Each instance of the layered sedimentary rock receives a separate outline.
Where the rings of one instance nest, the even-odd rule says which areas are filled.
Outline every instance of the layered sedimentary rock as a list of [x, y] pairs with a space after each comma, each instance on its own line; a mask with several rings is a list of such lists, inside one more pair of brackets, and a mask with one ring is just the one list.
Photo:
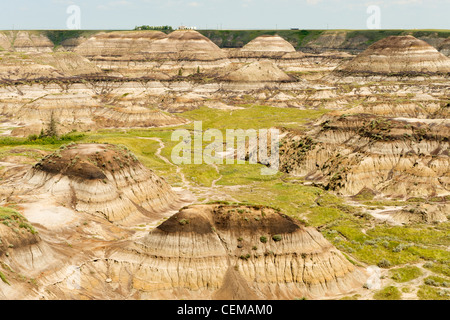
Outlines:
[[352, 60], [335, 70], [345, 74], [375, 74], [394, 75], [398, 74], [403, 75], [438, 74], [448, 74], [450, 71], [450, 59], [438, 51], [433, 47], [427, 43], [412, 36], [390, 36], [375, 43], [368, 48]]
[[[111, 285], [124, 294], [143, 299], [187, 299], [194, 298], [209, 299], [291, 299], [297, 297], [321, 298], [351, 291], [362, 286], [366, 275], [353, 265], [314, 228], [304, 226], [271, 208], [255, 206], [217, 205], [194, 205], [181, 210], [144, 237], [127, 246], [116, 249], [108, 256], [106, 263], [96, 263], [95, 267], [105, 271], [110, 280]], [[93, 265], [84, 267], [83, 273], [87, 275]]]
[[52, 53], [41, 53], [32, 55], [31, 58], [35, 61], [41, 64], [48, 65], [52, 66], [60, 72], [66, 77], [77, 76], [82, 76], [97, 75], [101, 73], [100, 69], [86, 58], [78, 54], [71, 52], [56, 52]]
[[338, 64], [352, 56], [338, 52], [330, 52], [318, 54], [309, 54], [298, 51], [287, 41], [278, 35], [264, 35], [254, 39], [241, 48], [237, 49], [229, 49], [225, 51], [232, 62], [247, 63], [269, 59], [279, 67], [286, 71], [296, 71], [294, 72], [311, 71], [318, 72], [333, 70]]
[[187, 122], [183, 118], [161, 111], [156, 105], [150, 104], [147, 98], [142, 96], [142, 87], [138, 84], [131, 84], [127, 86], [120, 82], [109, 81], [88, 78], [82, 81], [77, 80], [73, 82], [66, 78], [59, 80], [54, 80], [50, 83], [27, 85], [16, 85], [6, 86], [0, 89], [2, 96], [0, 107], [0, 113], [6, 118], [17, 123], [17, 127], [13, 130], [12, 134], [18, 136], [27, 136], [31, 134], [39, 134], [42, 130], [46, 131], [52, 116], [56, 123], [58, 134], [64, 134], [74, 130], [81, 131], [94, 130], [105, 127], [118, 128], [151, 127], [181, 124]]
[[27, 53], [9, 52], [0, 52], [1, 63], [0, 68], [1, 74], [0, 79], [3, 81], [45, 81], [68, 78], [76, 76], [98, 75], [101, 71], [98, 67], [85, 58], [75, 53], [63, 52], [48, 53], [38, 52]]
[[7, 82], [21, 80], [31, 80], [51, 78], [51, 79], [63, 77], [63, 73], [56, 68], [48, 64], [37, 62], [39, 61], [34, 60], [32, 55], [22, 53], [10, 52], [0, 52], [1, 63], [0, 66], [0, 80], [3, 82]]
[[263, 52], [296, 52], [295, 48], [287, 41], [281, 37], [277, 35], [264, 35], [256, 38], [251, 41], [245, 45], [242, 49], [242, 51], [247, 51], [256, 52], [254, 51]]
[[165, 33], [158, 31], [115, 31], [117, 32], [99, 33], [94, 35], [87, 40], [78, 45], [74, 51], [88, 58], [104, 58], [117, 56], [118, 57], [125, 56], [132, 57], [148, 51], [152, 41], [166, 37]]
[[364, 188], [369, 188], [385, 196], [399, 198], [416, 197], [429, 197], [447, 194], [450, 190], [450, 177], [449, 138], [450, 123], [445, 119], [436, 119], [425, 121], [397, 118], [389, 118], [367, 114], [344, 114], [342, 111], [340, 115], [324, 117], [312, 130], [305, 134], [288, 134], [285, 139], [281, 148], [281, 166], [283, 171], [304, 176], [308, 180], [327, 189], [334, 190], [345, 195], [354, 195]]
[[221, 80], [231, 81], [250, 82], [266, 82], [264, 81], [271, 82], [275, 81], [277, 82], [290, 81], [294, 81], [294, 79], [288, 75], [279, 68], [272, 62], [268, 60], [263, 60], [250, 63], [229, 72], [225, 72], [224, 76], [220, 77]]
[[47, 37], [39, 32], [29, 31], [3, 31], [0, 35], [0, 45], [3, 50], [22, 52], [32, 53], [33, 52], [49, 52], [53, 51], [54, 45], [51, 40]]
[[185, 72], [191, 73], [200, 69], [208, 69], [221, 67], [227, 64], [228, 60], [222, 50], [207, 38], [194, 30], [177, 30], [167, 35], [162, 32], [154, 31], [114, 32], [95, 35], [75, 48], [75, 52], [87, 57], [103, 69], [116, 71], [125, 76], [139, 77], [143, 76], [161, 79], [167, 73], [174, 75]]
[[78, 211], [86, 212], [115, 223], [127, 225], [146, 218], [148, 219], [157, 220], [176, 203], [176, 197], [170, 186], [153, 172], [142, 165], [133, 154], [125, 148], [112, 145], [92, 144], [74, 144], [64, 147], [43, 159], [32, 168], [24, 177], [24, 183], [40, 193], [49, 192], [55, 196], [65, 197], [67, 205]]

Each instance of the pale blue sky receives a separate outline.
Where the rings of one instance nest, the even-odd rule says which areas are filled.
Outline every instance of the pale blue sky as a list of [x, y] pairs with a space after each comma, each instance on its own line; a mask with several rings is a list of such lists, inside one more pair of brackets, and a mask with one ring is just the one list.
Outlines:
[[131, 29], [138, 25], [169, 25], [176, 27], [180, 25], [195, 26], [199, 29], [276, 29], [287, 29], [295, 27], [302, 29], [366, 29], [369, 15], [366, 11], [369, 5], [378, 5], [381, 10], [381, 29], [450, 29], [450, 0], [290, 0], [0, 0], [0, 29], [67, 29], [67, 20], [69, 16], [66, 12], [68, 5], [79, 5], [81, 12], [81, 29]]

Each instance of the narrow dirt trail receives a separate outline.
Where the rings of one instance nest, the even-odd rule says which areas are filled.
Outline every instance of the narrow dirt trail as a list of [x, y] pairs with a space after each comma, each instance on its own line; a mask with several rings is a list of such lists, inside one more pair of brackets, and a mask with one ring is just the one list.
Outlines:
[[138, 137], [136, 138], [156, 141], [159, 143], [159, 147], [154, 154], [159, 158], [165, 163], [171, 166], [175, 166], [177, 174], [181, 177], [183, 188], [189, 192], [191, 196], [195, 198], [194, 202], [198, 199], [205, 198], [202, 201], [222, 200], [227, 197], [230, 201], [239, 202], [238, 200], [231, 197], [219, 186], [216, 184], [224, 177], [220, 173], [219, 167], [215, 164], [210, 164], [215, 170], [219, 176], [219, 177], [211, 182], [211, 186], [205, 187], [195, 185], [188, 180], [182, 170], [182, 167], [175, 164], [161, 154], [162, 149], [166, 147], [164, 143], [161, 138], [155, 137]]
[[138, 137], [136, 138], [143, 139], [156, 141], [158, 142], [160, 146], [159, 147], [155, 153], [155, 155], [159, 158], [165, 163], [169, 165], [177, 167], [176, 168], [176, 172], [180, 175], [184, 187], [190, 188], [191, 186], [190, 182], [187, 180], [185, 176], [180, 167], [171, 162], [170, 160], [163, 156], [161, 154], [162, 149], [165, 148], [165, 145], [161, 138], [153, 137]]

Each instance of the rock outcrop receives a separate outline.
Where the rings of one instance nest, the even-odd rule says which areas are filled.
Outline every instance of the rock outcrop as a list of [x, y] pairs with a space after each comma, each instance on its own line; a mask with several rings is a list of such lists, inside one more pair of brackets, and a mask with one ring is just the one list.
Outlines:
[[176, 195], [164, 179], [159, 177], [152, 171], [142, 165], [134, 155], [125, 148], [113, 145], [95, 144], [71, 144], [42, 159], [24, 176], [23, 181], [26, 187], [32, 187], [35, 193], [50, 193], [56, 197], [62, 197], [67, 205], [78, 211], [86, 212], [95, 216], [102, 217], [117, 224], [128, 225], [137, 221], [150, 219], [156, 221], [177, 202]]
[[144, 76], [159, 79], [165, 74], [176, 75], [180, 73], [193, 73], [200, 69], [218, 68], [230, 63], [223, 51], [207, 38], [193, 30], [177, 30], [167, 35], [159, 31], [147, 31], [113, 32], [94, 35], [74, 49], [74, 51], [88, 58], [104, 70], [117, 72], [123, 76], [140, 77]]
[[340, 115], [330, 115], [325, 117], [310, 131], [304, 135], [288, 134], [280, 150], [282, 171], [304, 176], [308, 180], [316, 184], [345, 195], [354, 195], [364, 188], [368, 188], [389, 197], [399, 198], [416, 197], [429, 197], [447, 194], [450, 190], [450, 180], [449, 135], [450, 123], [444, 119], [430, 120], [426, 122], [418, 120], [389, 118], [367, 114], [344, 114], [342, 111]]
[[441, 204], [437, 203], [422, 203], [424, 204], [413, 205], [407, 206], [400, 210], [396, 210], [385, 212], [382, 214], [390, 217], [394, 222], [404, 224], [431, 223], [437, 223], [447, 221], [449, 215], [450, 209], [450, 205], [446, 203]]

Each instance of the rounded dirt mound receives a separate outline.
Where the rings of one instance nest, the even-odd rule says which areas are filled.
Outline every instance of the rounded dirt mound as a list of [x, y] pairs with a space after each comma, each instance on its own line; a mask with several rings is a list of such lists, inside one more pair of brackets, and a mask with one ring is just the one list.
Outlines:
[[159, 177], [152, 171], [142, 165], [134, 154], [124, 147], [107, 144], [70, 144], [45, 157], [30, 170], [24, 178], [27, 184], [32, 186], [40, 192], [49, 192], [54, 196], [61, 196], [69, 206], [78, 211], [82, 211], [105, 218], [109, 221], [127, 225], [150, 219], [156, 221], [160, 219], [176, 205], [177, 197], [165, 180]]
[[290, 299], [296, 297], [320, 297], [347, 292], [355, 288], [361, 287], [366, 275], [352, 264], [315, 229], [308, 227], [272, 208], [260, 206], [216, 204], [187, 206], [128, 248], [123, 248], [113, 254], [113, 259], [119, 263], [114, 266], [114, 274], [124, 274], [119, 269], [123, 258], [138, 254], [140, 263], [127, 266], [131, 278], [116, 279], [122, 283], [133, 283], [133, 290], [140, 291], [140, 298], [157, 298], [168, 297], [184, 299], [194, 298], [241, 299]]
[[264, 35], [256, 38], [251, 41], [245, 45], [242, 49], [242, 51], [255, 51], [276, 52], [294, 52], [296, 51], [292, 44], [287, 41], [283, 38], [277, 35]]
[[343, 72], [352, 73], [370, 74], [372, 73], [379, 74], [446, 74], [450, 73], [450, 59], [438, 51], [432, 46], [427, 43], [412, 36], [390, 36], [375, 43], [351, 61], [336, 70]]

